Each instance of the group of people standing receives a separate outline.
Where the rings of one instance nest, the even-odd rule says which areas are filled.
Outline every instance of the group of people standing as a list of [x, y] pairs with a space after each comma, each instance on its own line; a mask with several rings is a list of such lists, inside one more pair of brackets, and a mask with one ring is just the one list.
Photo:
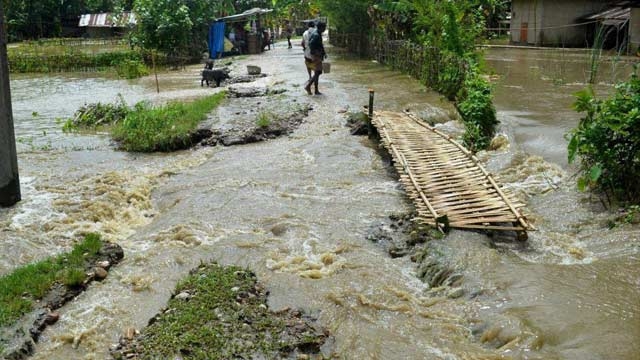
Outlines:
[[313, 23], [315, 22], [308, 22], [308, 28], [303, 34], [301, 44], [304, 50], [304, 55], [305, 63], [309, 77], [304, 86], [305, 91], [310, 95], [312, 94], [311, 88], [313, 85], [315, 95], [321, 95], [318, 88], [319, 82], [319, 78], [323, 70], [323, 61], [327, 56], [323, 44], [322, 34], [326, 29], [326, 24], [323, 22]]

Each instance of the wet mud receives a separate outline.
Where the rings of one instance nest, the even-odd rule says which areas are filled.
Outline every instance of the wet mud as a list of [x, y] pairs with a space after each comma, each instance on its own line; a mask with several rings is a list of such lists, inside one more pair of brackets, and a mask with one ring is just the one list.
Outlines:
[[284, 89], [264, 87], [244, 87], [240, 88], [230, 87], [228, 93], [228, 99], [201, 124], [194, 134], [194, 142], [206, 146], [213, 146], [217, 145], [228, 146], [239, 145], [263, 141], [290, 134], [301, 124], [313, 108], [310, 104], [300, 102], [287, 96]]

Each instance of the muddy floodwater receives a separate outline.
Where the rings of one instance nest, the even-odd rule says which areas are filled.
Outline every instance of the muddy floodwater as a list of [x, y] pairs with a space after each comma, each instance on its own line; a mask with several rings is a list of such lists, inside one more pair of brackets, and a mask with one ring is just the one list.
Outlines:
[[[584, 87], [588, 54], [563, 54], [536, 50], [486, 49], [487, 66], [492, 69], [498, 115], [510, 145], [499, 151], [479, 154], [496, 177], [527, 204], [526, 213], [537, 229], [524, 245], [505, 237], [457, 230], [430, 245], [430, 254], [462, 274], [462, 295], [445, 297], [416, 278], [416, 264], [407, 256], [392, 259], [382, 247], [365, 239], [368, 230], [393, 214], [411, 211], [411, 206], [390, 168], [369, 138], [351, 136], [345, 125], [345, 111], [359, 111], [368, 101], [368, 89], [375, 89], [375, 107], [393, 110], [409, 109], [430, 120], [454, 129], [455, 111], [450, 104], [409, 77], [369, 61], [348, 59], [330, 48], [331, 73], [321, 76], [321, 96], [307, 96], [301, 85], [306, 77], [300, 48], [277, 47], [263, 54], [234, 61], [233, 72], [242, 73], [246, 64], [259, 65], [268, 76], [248, 85], [286, 88], [285, 96], [263, 101], [283, 101], [282, 106], [310, 105], [313, 109], [298, 129], [288, 136], [246, 145], [206, 147], [166, 154], [133, 154], [116, 151], [107, 134], [64, 134], [56, 118], [69, 117], [83, 103], [113, 101], [120, 95], [128, 103], [197, 97], [219, 90], [200, 86], [199, 65], [161, 75], [159, 95], [151, 78], [129, 81], [83, 75], [15, 76], [11, 82], [23, 201], [0, 212], [0, 275], [16, 267], [65, 250], [85, 232], [97, 231], [124, 248], [125, 258], [102, 283], [93, 283], [88, 290], [62, 309], [60, 321], [43, 332], [33, 359], [103, 359], [127, 327], [142, 328], [166, 303], [176, 283], [201, 261], [211, 260], [251, 268], [270, 291], [270, 308], [301, 308], [313, 314], [333, 333], [332, 357], [342, 359], [640, 359], [640, 231], [637, 225], [608, 226], [611, 217], [586, 195], [575, 191], [572, 167], [567, 166], [564, 133], [577, 124], [580, 115], [571, 110], [572, 94]], [[629, 72], [629, 61], [610, 63], [596, 89], [603, 94], [611, 91], [611, 74]], [[224, 118], [208, 120], [224, 127]], [[217, 114], [242, 112], [225, 109]]]

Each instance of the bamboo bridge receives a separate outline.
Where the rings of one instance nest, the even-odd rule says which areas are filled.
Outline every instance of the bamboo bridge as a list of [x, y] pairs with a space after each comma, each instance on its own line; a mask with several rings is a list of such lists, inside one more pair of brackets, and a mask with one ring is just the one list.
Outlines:
[[515, 231], [519, 240], [527, 240], [527, 230], [534, 230], [519, 210], [524, 205], [512, 199], [511, 195], [502, 190], [493, 178], [483, 167], [474, 155], [450, 137], [409, 113], [401, 113], [385, 111], [370, 112], [372, 125], [377, 129], [383, 145], [390, 153], [394, 161], [394, 165], [409, 196], [415, 204], [419, 221], [432, 225], [444, 231], [449, 228]]

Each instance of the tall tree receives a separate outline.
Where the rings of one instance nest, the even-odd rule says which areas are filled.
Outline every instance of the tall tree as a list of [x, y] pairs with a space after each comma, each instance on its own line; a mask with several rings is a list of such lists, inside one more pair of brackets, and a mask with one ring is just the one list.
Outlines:
[[138, 23], [136, 30], [131, 36], [133, 44], [146, 49], [155, 49], [170, 55], [195, 57], [200, 55], [202, 51], [207, 49], [206, 40], [210, 23], [217, 18], [234, 12], [237, 1], [227, 0], [212, 2], [205, 0], [135, 0], [134, 7]]
[[134, 7], [137, 19], [137, 30], [133, 37], [135, 44], [146, 49], [156, 49], [171, 54], [183, 54], [186, 50], [193, 23], [190, 18], [190, 10], [183, 0], [137, 0]]

